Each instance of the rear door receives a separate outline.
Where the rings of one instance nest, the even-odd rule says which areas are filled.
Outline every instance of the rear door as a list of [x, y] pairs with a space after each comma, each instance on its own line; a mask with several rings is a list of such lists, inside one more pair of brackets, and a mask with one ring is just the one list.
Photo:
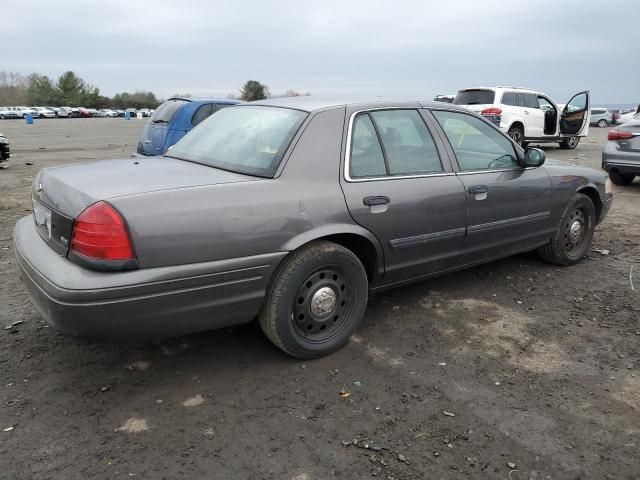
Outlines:
[[427, 275], [453, 267], [456, 263], [465, 233], [466, 221], [466, 200], [463, 185], [454, 173], [442, 141], [426, 126], [432, 121], [422, 116], [420, 109], [376, 109], [368, 111], [351, 111], [345, 157], [345, 168], [341, 183], [349, 210], [355, 221], [373, 233], [383, 246], [385, 267], [384, 283], [389, 284]]
[[553, 229], [551, 223], [551, 184], [549, 175], [544, 168], [524, 168], [520, 166], [515, 145], [502, 133], [483, 119], [467, 113], [442, 110], [432, 110], [457, 162], [458, 176], [465, 186], [467, 202], [467, 232], [460, 258], [460, 265], [467, 265], [505, 256], [540, 244], [549, 238]]
[[545, 114], [540, 108], [536, 94], [522, 92], [518, 94], [519, 98], [519, 102], [524, 107], [523, 111], [526, 123], [526, 137], [541, 138], [544, 134], [545, 118]]
[[590, 115], [590, 95], [588, 91], [584, 91], [574, 95], [562, 110], [559, 121], [561, 134], [565, 136], [584, 136], [588, 135], [589, 119]]

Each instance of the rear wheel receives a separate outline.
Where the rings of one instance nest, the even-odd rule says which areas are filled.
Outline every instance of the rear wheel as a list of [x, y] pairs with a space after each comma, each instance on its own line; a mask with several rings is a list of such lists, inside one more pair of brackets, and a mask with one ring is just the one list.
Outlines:
[[560, 147], [563, 149], [575, 149], [579, 143], [580, 141], [580, 137], [569, 137], [567, 138], [566, 138], [560, 142]]
[[553, 238], [545, 245], [538, 249], [538, 253], [545, 260], [560, 265], [569, 265], [574, 264], [581, 260], [590, 247], [595, 229], [596, 213], [593, 203], [589, 197], [578, 192], [572, 198], [565, 210], [558, 229]]
[[297, 358], [306, 359], [320, 357], [333, 352], [345, 345], [362, 320], [366, 307], [368, 295], [368, 281], [363, 265], [353, 252], [337, 244], [326, 241], [316, 241], [292, 253], [278, 269], [267, 292], [259, 317], [260, 326], [271, 341], [285, 352]]
[[522, 128], [522, 127], [516, 125], [512, 126], [511, 126], [507, 133], [509, 137], [517, 143], [524, 148], [525, 143], [524, 138], [524, 132]]
[[630, 185], [633, 181], [636, 175], [630, 174], [623, 174], [616, 170], [614, 170], [609, 172], [609, 177], [612, 182], [616, 185], [621, 186], [625, 186]]
[[597, 126], [601, 128], [604, 128], [608, 126], [608, 122], [606, 120], [602, 119], [597, 122]]

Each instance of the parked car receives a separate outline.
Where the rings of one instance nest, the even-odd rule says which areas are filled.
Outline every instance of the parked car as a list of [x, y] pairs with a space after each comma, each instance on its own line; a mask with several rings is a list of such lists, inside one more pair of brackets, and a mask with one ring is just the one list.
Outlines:
[[436, 101], [447, 103], [452, 103], [455, 99], [456, 95], [436, 95], [433, 100]]
[[578, 145], [581, 138], [588, 135], [589, 123], [589, 92], [580, 92], [573, 96], [569, 102], [562, 107], [555, 103], [546, 94], [533, 90], [516, 87], [481, 87], [460, 90], [453, 103], [457, 105], [464, 105], [469, 109], [486, 117], [522, 146], [526, 147], [529, 143], [559, 143], [561, 148], [572, 149]]
[[31, 116], [36, 117], [36, 111], [32, 109], [31, 108], [18, 106], [19, 107], [5, 107], [10, 111], [11, 111], [15, 112], [18, 118], [24, 118], [28, 115], [33, 115]]
[[143, 117], [150, 117], [151, 115], [151, 111], [149, 109], [143, 108], [145, 109], [140, 109], [139, 112], [142, 113]]
[[57, 112], [57, 116], [60, 118], [69, 118], [79, 116], [79, 112], [75, 111], [72, 108], [68, 107], [60, 107]]
[[13, 110], [11, 110], [7, 107], [0, 107], [0, 120], [9, 119], [15, 119], [19, 118], [19, 116], [17, 112]]
[[595, 125], [601, 128], [606, 127], [614, 123], [614, 118], [612, 112], [611, 112], [605, 108], [592, 108], [590, 112], [590, 124]]
[[621, 113], [618, 123], [623, 124], [629, 121], [640, 118], [640, 114], [636, 113], [635, 109], [630, 111], [628, 112]]
[[252, 102], [224, 109], [206, 119], [162, 157], [114, 160], [41, 169], [33, 182], [33, 215], [18, 220], [14, 233], [17, 262], [40, 315], [63, 333], [96, 337], [166, 336], [250, 322], [256, 315], [266, 335], [285, 352], [302, 359], [323, 356], [343, 346], [362, 320], [370, 293], [537, 248], [542, 258], [560, 265], [572, 265], [588, 253], [595, 227], [606, 215], [613, 200], [602, 171], [545, 159], [544, 151], [534, 148], [524, 150], [486, 119], [465, 109], [444, 103], [327, 101], [309, 96]]
[[4, 162], [10, 158], [10, 145], [8, 140], [1, 132], [0, 135], [0, 162]]
[[47, 108], [43, 107], [31, 107], [31, 109], [35, 112], [32, 116], [39, 118], [56, 118], [56, 113], [53, 111]]
[[95, 116], [100, 117], [105, 117], [114, 118], [118, 116], [117, 112], [114, 111], [110, 109], [102, 109], [98, 110]]
[[138, 154], [149, 155], [162, 155], [173, 145], [197, 125], [213, 113], [222, 109], [239, 103], [238, 101], [226, 99], [205, 99], [197, 100], [175, 97], [169, 99], [156, 109], [140, 135], [137, 150]]
[[607, 171], [612, 182], [617, 185], [628, 185], [632, 183], [636, 175], [640, 175], [640, 114], [636, 114], [636, 118], [623, 124], [609, 131], [608, 136], [608, 141], [604, 148], [602, 158], [602, 168]]
[[91, 109], [82, 107], [78, 107], [77, 109], [78, 115], [79, 117], [84, 118], [91, 118], [98, 112], [93, 109]]

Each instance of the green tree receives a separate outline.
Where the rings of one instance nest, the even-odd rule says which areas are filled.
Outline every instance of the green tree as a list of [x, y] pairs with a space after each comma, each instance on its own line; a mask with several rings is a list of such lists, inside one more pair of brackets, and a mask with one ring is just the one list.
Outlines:
[[86, 92], [86, 87], [85, 82], [72, 71], [67, 71], [58, 78], [57, 85], [60, 91], [61, 96], [60, 100], [63, 105], [72, 106], [82, 106]]
[[58, 103], [59, 99], [59, 92], [53, 82], [48, 76], [34, 73], [28, 77], [27, 97], [27, 101], [29, 105], [39, 106], [44, 105], [54, 105]]
[[242, 87], [240, 91], [240, 98], [245, 101], [250, 101], [266, 99], [268, 92], [268, 87], [255, 80], [248, 80]]

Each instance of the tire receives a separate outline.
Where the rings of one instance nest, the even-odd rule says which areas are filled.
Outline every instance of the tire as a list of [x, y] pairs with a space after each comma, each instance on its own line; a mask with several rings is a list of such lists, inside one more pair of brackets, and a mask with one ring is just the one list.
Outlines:
[[597, 126], [601, 128], [604, 128], [608, 126], [608, 122], [606, 120], [602, 119], [597, 122]]
[[545, 245], [538, 249], [538, 253], [542, 259], [554, 264], [566, 266], [578, 263], [588, 251], [591, 245], [595, 228], [596, 218], [595, 206], [589, 197], [578, 192], [572, 197], [564, 211], [557, 231], [552, 239]]
[[619, 186], [626, 186], [630, 185], [633, 181], [636, 175], [630, 174], [623, 174], [616, 170], [609, 171], [609, 177], [612, 183]]
[[560, 143], [560, 148], [565, 149], [575, 149], [578, 145], [580, 142], [580, 137], [570, 137], [563, 139]]
[[511, 126], [508, 131], [507, 133], [509, 137], [517, 143], [524, 148], [525, 141], [524, 132], [522, 128], [518, 126]]
[[368, 296], [368, 282], [364, 266], [353, 252], [335, 243], [326, 241], [315, 241], [291, 253], [278, 268], [266, 293], [265, 299], [258, 318], [263, 332], [273, 343], [289, 355], [302, 359], [316, 358], [327, 355], [343, 347], [360, 324], [366, 308]]

